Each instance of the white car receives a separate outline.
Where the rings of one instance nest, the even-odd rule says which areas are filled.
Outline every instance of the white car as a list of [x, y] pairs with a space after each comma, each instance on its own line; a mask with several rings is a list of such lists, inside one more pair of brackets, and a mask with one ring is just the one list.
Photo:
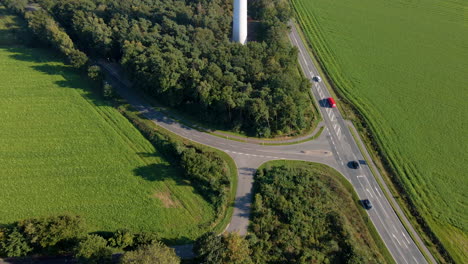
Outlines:
[[313, 81], [317, 82], [321, 82], [322, 80], [320, 76], [315, 76], [311, 79], [313, 79]]

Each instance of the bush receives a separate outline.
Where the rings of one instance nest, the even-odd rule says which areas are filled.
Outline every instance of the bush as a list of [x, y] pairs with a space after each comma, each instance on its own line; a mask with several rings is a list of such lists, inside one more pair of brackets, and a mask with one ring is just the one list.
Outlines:
[[103, 79], [104, 79], [102, 71], [100, 66], [96, 65], [93, 65], [88, 67], [88, 77], [93, 80], [97, 82], [102, 83]]
[[215, 233], [211, 232], [203, 235], [195, 242], [194, 251], [197, 256], [198, 263], [213, 264], [249, 264], [253, 263], [250, 256], [252, 252], [249, 247], [249, 243], [244, 239], [246, 238], [239, 236], [236, 232], [218, 236]]
[[39, 250], [44, 249], [51, 251], [58, 251], [54, 247], [60, 242], [65, 242], [84, 235], [85, 227], [84, 221], [81, 217], [77, 216], [63, 215], [65, 216], [55, 216], [44, 218], [22, 220], [17, 223], [18, 227], [22, 232], [28, 241], [32, 245]]
[[139, 247], [151, 244], [159, 241], [159, 237], [158, 237], [157, 233], [149, 232], [145, 232], [141, 233], [135, 234], [134, 238], [134, 242], [132, 248], [135, 249], [139, 248]]
[[115, 248], [124, 249], [133, 245], [134, 241], [134, 234], [127, 230], [117, 230], [112, 237], [108, 240], [110, 246]]
[[103, 97], [108, 98], [109, 98], [113, 97], [113, 93], [114, 94], [112, 85], [108, 84], [110, 83], [105, 82], [103, 85], [102, 91]]
[[0, 256], [11, 257], [17, 257], [26, 256], [32, 249], [23, 235], [17, 228], [10, 229], [12, 230], [3, 229], [0, 233], [2, 233], [0, 237]]
[[97, 235], [87, 235], [86, 238], [81, 241], [80, 242], [75, 250], [75, 256], [79, 261], [80, 263], [101, 264], [106, 263], [110, 263], [112, 257], [113, 249], [107, 246], [107, 241], [103, 238]]
[[180, 263], [180, 260], [175, 253], [174, 249], [168, 247], [160, 242], [156, 242], [149, 245], [143, 246], [136, 250], [127, 252], [122, 256], [120, 263], [123, 264], [176, 264]]

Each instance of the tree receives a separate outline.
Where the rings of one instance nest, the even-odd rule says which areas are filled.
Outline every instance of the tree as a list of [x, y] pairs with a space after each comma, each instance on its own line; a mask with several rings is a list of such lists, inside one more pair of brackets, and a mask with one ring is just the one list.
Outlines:
[[100, 66], [96, 65], [93, 65], [88, 67], [88, 77], [95, 81], [99, 82], [100, 84], [103, 80], [103, 76], [102, 71]]
[[113, 236], [109, 239], [109, 245], [112, 247], [117, 248], [124, 249], [133, 245], [134, 241], [134, 234], [127, 230], [120, 229], [115, 232]]
[[93, 234], [94, 235], [88, 235], [80, 242], [75, 250], [75, 256], [81, 263], [98, 264], [106, 263], [110, 263], [112, 257], [113, 249], [107, 246], [107, 241], [103, 238], [97, 235]]
[[226, 249], [221, 236], [217, 236], [214, 232], [210, 232], [205, 234], [196, 240], [194, 247], [194, 251], [200, 263], [211, 264], [221, 264], [223, 259], [223, 254]]
[[62, 241], [82, 236], [84, 233], [85, 228], [83, 219], [78, 216], [65, 215], [63, 216], [56, 216], [44, 218], [23, 220], [18, 222], [18, 228], [22, 231], [29, 242], [36, 247], [42, 249], [55, 246], [58, 243]]
[[5, 230], [1, 232], [3, 237], [0, 241], [0, 255], [8, 257], [19, 257], [27, 255], [32, 249], [21, 232], [15, 227], [9, 232]]
[[194, 251], [197, 255], [199, 262], [207, 264], [249, 264], [253, 263], [250, 256], [252, 252], [249, 248], [249, 243], [242, 237], [236, 233], [232, 233], [225, 235], [217, 235], [214, 233], [210, 232], [197, 239], [194, 247]]
[[104, 98], [110, 98], [112, 97], [114, 93], [112, 85], [111, 86], [108, 82], [104, 82], [104, 83], [102, 87], [102, 94]]
[[245, 238], [236, 233], [229, 233], [223, 237], [225, 245], [226, 245], [226, 249], [223, 254], [223, 263], [238, 264], [249, 264], [253, 263], [250, 257], [252, 252], [249, 247], [249, 243], [245, 239]]
[[8, 8], [12, 9], [17, 12], [23, 12], [26, 7], [28, 3], [28, 0], [5, 0], [5, 4]]
[[176, 264], [180, 263], [180, 260], [175, 253], [174, 249], [169, 248], [160, 242], [155, 242], [151, 244], [143, 246], [136, 250], [127, 252], [122, 256], [120, 264]]

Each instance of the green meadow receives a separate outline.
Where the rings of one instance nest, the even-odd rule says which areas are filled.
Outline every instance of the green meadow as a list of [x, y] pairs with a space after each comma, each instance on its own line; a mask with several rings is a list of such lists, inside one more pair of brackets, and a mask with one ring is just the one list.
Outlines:
[[[70, 67], [63, 64], [56, 54], [43, 49], [26, 48], [3, 40], [0, 49], [0, 224], [6, 224], [20, 219], [70, 213], [84, 216], [90, 231], [114, 231], [120, 227], [134, 231], [157, 231], [162, 239], [194, 239], [208, 230], [215, 217], [214, 208], [206, 201], [187, 183], [183, 180], [181, 171], [169, 163], [117, 110], [110, 106], [92, 91], [93, 84]], [[1, 23], [0, 40], [7, 39], [4, 34], [11, 34], [12, 23]], [[13, 16], [3, 16], [0, 21], [4, 22]]]
[[463, 0], [440, 1], [436, 0], [292, 0], [298, 20], [316, 56], [339, 91], [356, 106], [369, 124], [377, 141], [391, 162], [411, 199], [432, 230], [456, 261], [466, 260], [468, 249], [468, 173], [468, 139], [467, 134], [468, 110], [467, 106], [468, 96], [468, 29], [467, 2]]

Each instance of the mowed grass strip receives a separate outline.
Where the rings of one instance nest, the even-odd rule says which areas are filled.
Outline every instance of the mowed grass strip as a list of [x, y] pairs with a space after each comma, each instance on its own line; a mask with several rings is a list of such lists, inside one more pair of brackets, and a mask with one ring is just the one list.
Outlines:
[[396, 170], [408, 193], [422, 215], [453, 257], [459, 261], [468, 258], [468, 210], [467, 159], [468, 139], [466, 134], [468, 117], [467, 102], [468, 36], [466, 13], [466, 1], [458, 0], [448, 1], [426, 0], [399, 1], [375, 0], [353, 0], [339, 1], [317, 0], [292, 0], [293, 5], [302, 28], [314, 51], [337, 87], [356, 106], [369, 122], [374, 135]]
[[156, 231], [165, 239], [192, 239], [207, 231], [209, 224], [215, 218], [213, 208], [186, 182], [181, 178], [181, 172], [166, 161], [150, 143], [115, 109], [93, 95], [90, 89], [93, 85], [61, 62], [51, 53], [42, 49], [0, 46], [0, 223], [3, 224], [26, 218], [71, 213], [83, 216], [89, 225], [89, 231], [114, 231], [119, 228], [126, 228], [135, 231]]

